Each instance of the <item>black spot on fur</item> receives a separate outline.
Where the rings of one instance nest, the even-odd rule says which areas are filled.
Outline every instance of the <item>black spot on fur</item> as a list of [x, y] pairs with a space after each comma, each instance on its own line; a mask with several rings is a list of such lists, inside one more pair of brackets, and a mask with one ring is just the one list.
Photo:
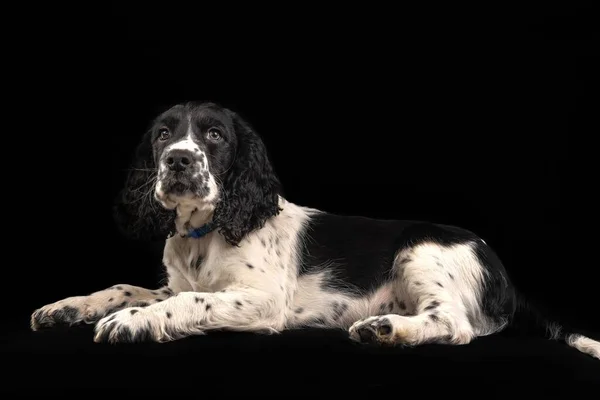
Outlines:
[[440, 282], [436, 281], [436, 284], [441, 287], [443, 288], [443, 286]]
[[125, 291], [124, 294], [125, 296], [130, 297], [132, 296], [132, 293], [128, 291]]
[[301, 307], [300, 307], [296, 309], [295, 312], [295, 313], [299, 314], [303, 312], [305, 310]]
[[448, 273], [448, 275], [450, 278], [450, 279], [454, 280], [455, 279], [453, 275], [454, 274]]
[[333, 304], [333, 314], [332, 318], [335, 322], [341, 318], [348, 308], [348, 304], [344, 302], [341, 303], [335, 302]]
[[172, 316], [171, 312], [166, 312], [166, 315], [169, 320]]
[[158, 302], [156, 303], [163, 301], [163, 299], [158, 298], [154, 300], [156, 301], [154, 302]]
[[139, 301], [141, 302], [136, 302], [135, 305], [141, 307], [146, 307], [150, 304], [149, 303], [144, 301]]
[[235, 302], [237, 308], [240, 308], [242, 306], [242, 302], [241, 302], [237, 300]]
[[246, 263], [247, 267], [251, 269], [254, 269], [254, 266], [249, 263]]
[[211, 305], [210, 304], [206, 304], [205, 310], [208, 311], [211, 307]]
[[137, 313], [139, 311], [137, 310], [133, 309], [135, 310], [130, 310], [130, 314], [133, 315]]
[[111, 302], [115, 299], [111, 297], [111, 298], [108, 299], [108, 302]]
[[399, 306], [401, 310], [405, 310], [406, 309], [406, 305], [404, 301], [400, 301], [399, 304]]
[[434, 300], [429, 305], [425, 307], [425, 310], [430, 310], [435, 308], [439, 306], [441, 304], [438, 301]]
[[198, 303], [198, 302], [202, 303], [204, 302], [204, 298], [199, 297], [195, 297], [195, 302]]
[[439, 317], [434, 313], [433, 313], [429, 315], [429, 317], [432, 321], [436, 322], [439, 321]]

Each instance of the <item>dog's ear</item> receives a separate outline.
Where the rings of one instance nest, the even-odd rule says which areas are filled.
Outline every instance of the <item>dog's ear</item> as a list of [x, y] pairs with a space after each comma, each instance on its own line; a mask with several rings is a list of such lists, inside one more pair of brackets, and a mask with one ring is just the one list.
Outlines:
[[280, 182], [273, 170], [264, 143], [249, 124], [233, 111], [226, 110], [233, 121], [238, 144], [233, 164], [222, 182], [221, 197], [214, 212], [213, 221], [227, 242], [236, 246], [247, 234], [254, 230], [262, 227], [268, 218], [278, 214], [280, 210], [278, 202], [280, 191]]
[[175, 225], [176, 211], [164, 209], [154, 197], [154, 192], [157, 175], [157, 169], [151, 143], [151, 134], [149, 130], [143, 137], [136, 149], [131, 165], [127, 172], [124, 186], [117, 196], [113, 210], [116, 223], [119, 230], [126, 238], [137, 240], [164, 240]]

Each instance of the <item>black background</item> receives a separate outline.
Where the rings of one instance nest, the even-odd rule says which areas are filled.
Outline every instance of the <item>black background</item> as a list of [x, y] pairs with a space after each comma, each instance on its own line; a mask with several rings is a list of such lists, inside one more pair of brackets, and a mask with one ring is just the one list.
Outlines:
[[[597, 295], [597, 260], [592, 219], [597, 204], [592, 135], [596, 135], [594, 69], [598, 43], [597, 18], [589, 7], [454, 9], [361, 6], [332, 9], [301, 4], [285, 8], [215, 10], [202, 2], [193, 8], [175, 3], [160, 5], [114, 3], [89, 39], [79, 30], [88, 20], [73, 18], [35, 33], [34, 46], [21, 48], [23, 70], [12, 76], [20, 91], [20, 142], [26, 150], [10, 154], [8, 164], [20, 170], [33, 161], [35, 172], [17, 175], [23, 206], [11, 216], [28, 222], [16, 224], [19, 265], [7, 269], [14, 290], [27, 292], [5, 310], [11, 322], [5, 348], [14, 358], [14, 375], [66, 387], [122, 385], [153, 391], [178, 380], [177, 388], [185, 390], [190, 379], [228, 379], [234, 389], [241, 370], [249, 380], [257, 378], [256, 359], [267, 363], [262, 383], [252, 388], [327, 385], [334, 391], [409, 379], [459, 379], [467, 387], [480, 383], [521, 382], [536, 390], [563, 385], [568, 390], [583, 387], [572, 380], [599, 377], [599, 362], [564, 346], [535, 339], [484, 338], [462, 348], [430, 346], [414, 350], [361, 352], [346, 342], [343, 333], [291, 333], [275, 338], [220, 334], [167, 345], [117, 349], [92, 345], [89, 327], [63, 332], [28, 333], [28, 317], [35, 308], [68, 296], [84, 294], [119, 283], [156, 287], [160, 272], [161, 244], [130, 243], [117, 236], [110, 211], [134, 148], [153, 116], [177, 101], [212, 100], [240, 112], [264, 138], [289, 201], [334, 212], [385, 218], [421, 219], [459, 225], [478, 233], [497, 250], [518, 287], [551, 313], [578, 327], [600, 331]], [[110, 370], [114, 359], [128, 363], [139, 361], [135, 371]], [[70, 378], [57, 365], [64, 359], [86, 367], [68, 367]], [[155, 365], [147, 377], [144, 367], [156, 357], [169, 366]], [[313, 368], [299, 366], [299, 359], [315, 362]], [[186, 362], [185, 374], [176, 372]]]

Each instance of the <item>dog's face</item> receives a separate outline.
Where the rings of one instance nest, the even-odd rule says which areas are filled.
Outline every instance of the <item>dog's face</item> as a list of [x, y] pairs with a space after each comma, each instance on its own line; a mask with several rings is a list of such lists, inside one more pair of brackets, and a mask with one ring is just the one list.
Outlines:
[[163, 207], [171, 209], [186, 201], [205, 206], [215, 206], [219, 198], [219, 186], [233, 162], [237, 146], [237, 139], [234, 123], [231, 117], [225, 110], [209, 105], [200, 105], [194, 107], [176, 106], [165, 112], [155, 120], [151, 129], [151, 142], [157, 168], [157, 178], [155, 186], [155, 196]]
[[266, 220], [279, 212], [280, 183], [272, 168], [263, 142], [247, 122], [234, 112], [211, 103], [194, 104], [190, 103], [175, 106], [157, 116], [136, 150], [136, 156], [115, 206], [115, 214], [118, 226], [126, 236], [139, 239], [161, 239], [173, 230], [177, 207], [191, 206], [195, 209], [209, 210], [213, 223], [228, 243], [237, 244], [251, 231], [262, 226]]

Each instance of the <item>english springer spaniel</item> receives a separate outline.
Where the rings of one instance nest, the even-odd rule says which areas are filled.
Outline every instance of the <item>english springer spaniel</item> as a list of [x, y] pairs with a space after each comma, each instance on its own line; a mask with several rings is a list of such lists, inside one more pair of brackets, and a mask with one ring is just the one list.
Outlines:
[[[350, 339], [360, 342], [414, 346], [424, 343], [467, 344], [478, 337], [501, 331], [521, 315], [534, 317], [529, 308], [520, 307], [522, 299], [513, 287], [497, 254], [480, 238], [470, 231], [456, 227], [417, 221], [377, 220], [365, 217], [337, 215], [292, 203], [283, 197], [279, 181], [271, 165], [264, 144], [251, 126], [233, 111], [211, 103], [176, 105], [155, 118], [137, 149], [136, 159], [115, 209], [122, 232], [134, 238], [166, 238], [163, 261], [169, 279], [165, 286], [151, 289], [122, 284], [86, 295], [67, 298], [35, 310], [30, 320], [33, 331], [58, 324], [95, 323], [94, 341], [111, 343], [145, 341], [165, 342], [217, 330], [272, 332], [309, 327], [346, 329]], [[549, 330], [549, 338], [562, 340], [582, 352], [600, 359], [600, 343], [583, 335], [563, 330], [559, 324], [543, 319], [535, 319], [538, 327]]]

